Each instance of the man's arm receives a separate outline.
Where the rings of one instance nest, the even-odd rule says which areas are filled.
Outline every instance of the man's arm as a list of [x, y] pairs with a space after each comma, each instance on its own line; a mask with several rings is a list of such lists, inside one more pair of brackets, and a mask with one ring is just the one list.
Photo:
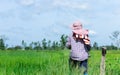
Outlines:
[[91, 49], [91, 45], [86, 45], [87, 51], [90, 51]]
[[88, 52], [89, 50], [90, 52], [91, 48], [90, 40], [87, 34], [86, 38], [83, 39], [84, 42]]

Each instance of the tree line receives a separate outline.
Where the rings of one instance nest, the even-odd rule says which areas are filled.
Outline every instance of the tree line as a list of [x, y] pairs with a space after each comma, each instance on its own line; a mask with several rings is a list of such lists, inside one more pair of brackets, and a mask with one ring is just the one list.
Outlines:
[[[117, 30], [113, 32], [109, 35], [109, 37], [112, 41], [111, 45], [107, 45], [105, 46], [107, 49], [108, 50], [119, 50], [120, 48], [120, 31]], [[95, 50], [100, 50], [103, 46], [98, 46], [98, 44], [99, 43], [95, 42], [94, 41], [92, 49]]]
[[0, 38], [0, 50], [63, 50], [65, 47], [67, 37], [64, 33], [63, 35], [61, 35], [60, 41], [54, 41], [48, 40], [45, 38], [40, 42], [41, 41], [33, 42], [29, 43], [29, 45], [26, 44], [28, 43], [23, 40], [21, 41], [21, 45], [17, 45], [13, 47], [7, 47], [9, 46], [5, 44], [5, 40], [2, 36], [2, 38]]
[[[5, 42], [6, 38], [4, 37], [0, 37], [0, 50], [61, 50], [65, 49], [66, 39], [67, 39], [67, 35], [63, 34], [63, 36], [62, 34], [59, 41], [54, 41], [48, 40], [44, 38], [41, 42], [37, 41], [38, 42], [31, 42], [28, 46], [27, 43], [23, 40], [21, 41], [21, 45], [17, 45], [13, 47], [7, 47], [9, 46], [5, 44]], [[120, 46], [120, 36], [119, 38], [120, 32], [119, 31], [115, 31], [108, 37], [114, 42], [110, 44], [112, 45], [108, 45], [104, 46], [107, 48], [107, 50], [119, 50]], [[98, 43], [96, 42], [94, 42], [92, 46], [91, 44], [91, 49], [94, 50], [101, 50], [101, 49], [103, 46], [98, 46]]]

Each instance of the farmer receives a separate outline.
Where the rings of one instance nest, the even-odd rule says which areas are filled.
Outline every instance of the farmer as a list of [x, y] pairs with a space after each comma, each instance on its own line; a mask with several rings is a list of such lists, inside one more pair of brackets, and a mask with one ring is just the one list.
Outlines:
[[90, 49], [90, 41], [88, 35], [88, 30], [83, 29], [81, 22], [78, 22], [78, 21], [74, 23], [73, 24], [71, 28], [72, 28], [72, 34], [70, 36], [69, 35], [67, 39], [66, 46], [67, 48], [71, 49], [70, 54], [69, 61], [70, 71], [74, 70], [73, 69], [78, 67], [79, 68], [83, 67], [84, 69], [84, 75], [88, 75], [87, 72], [88, 65], [87, 67], [88, 61], [88, 55], [89, 57], [88, 52]]

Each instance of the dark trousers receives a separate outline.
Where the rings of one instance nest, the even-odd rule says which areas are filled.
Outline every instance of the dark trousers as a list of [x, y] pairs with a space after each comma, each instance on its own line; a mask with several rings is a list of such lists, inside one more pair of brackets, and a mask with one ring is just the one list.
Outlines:
[[88, 65], [87, 64], [88, 60], [87, 59], [83, 61], [80, 61], [74, 60], [70, 58], [69, 61], [69, 65], [70, 71], [75, 70], [73, 69], [78, 68], [79, 69], [83, 67], [84, 69], [84, 74], [88, 72], [87, 71]]

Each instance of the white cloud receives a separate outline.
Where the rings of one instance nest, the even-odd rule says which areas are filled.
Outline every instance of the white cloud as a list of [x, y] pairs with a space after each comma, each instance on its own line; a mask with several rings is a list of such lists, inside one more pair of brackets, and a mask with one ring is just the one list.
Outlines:
[[76, 2], [67, 0], [66, 1], [64, 0], [54, 0], [53, 3], [54, 6], [62, 6], [75, 9], [81, 9], [85, 10], [89, 8], [89, 7], [88, 3], [77, 2], [76, 0]]
[[29, 5], [31, 5], [35, 3], [35, 0], [20, 0], [20, 4], [28, 6]]

